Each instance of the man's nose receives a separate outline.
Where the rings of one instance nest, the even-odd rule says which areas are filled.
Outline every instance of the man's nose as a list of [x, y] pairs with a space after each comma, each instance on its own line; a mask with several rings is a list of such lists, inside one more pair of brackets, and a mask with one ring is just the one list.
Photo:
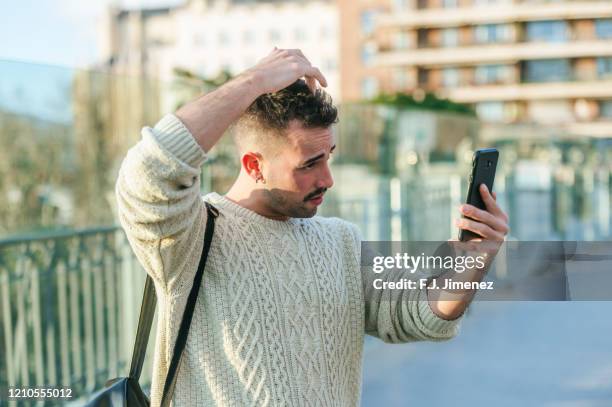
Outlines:
[[334, 183], [333, 178], [330, 167], [326, 165], [324, 169], [321, 177], [318, 183], [317, 187], [319, 188], [323, 188], [328, 189], [332, 187]]

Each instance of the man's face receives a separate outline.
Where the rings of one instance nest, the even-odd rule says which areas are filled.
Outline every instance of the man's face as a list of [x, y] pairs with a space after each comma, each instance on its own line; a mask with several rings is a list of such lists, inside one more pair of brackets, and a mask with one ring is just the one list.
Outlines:
[[280, 152], [270, 159], [265, 161], [263, 168], [263, 175], [266, 181], [264, 193], [268, 209], [279, 216], [302, 218], [312, 217], [316, 214], [317, 208], [322, 202], [324, 193], [334, 184], [328, 161], [335, 147], [331, 128], [304, 129], [299, 122], [294, 121], [286, 131], [286, 141], [279, 148]]

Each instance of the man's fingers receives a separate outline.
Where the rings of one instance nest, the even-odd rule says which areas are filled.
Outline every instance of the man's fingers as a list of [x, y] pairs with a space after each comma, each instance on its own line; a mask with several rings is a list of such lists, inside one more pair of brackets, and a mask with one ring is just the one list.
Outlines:
[[317, 90], [317, 80], [322, 87], [328, 87], [327, 80], [318, 68], [312, 66], [310, 62], [299, 49], [280, 49], [275, 46], [271, 53], [259, 62], [255, 67], [251, 68], [252, 71], [257, 73], [260, 78], [261, 89], [262, 93], [272, 93], [284, 88], [299, 79], [303, 77], [306, 83], [313, 93]]
[[[319, 69], [313, 66], [309, 60], [303, 53], [300, 49], [289, 49], [288, 52], [292, 55], [300, 59], [304, 63], [306, 67], [305, 78], [308, 84], [308, 78], [313, 78], [317, 80], [322, 86], [327, 87], [327, 81]], [[314, 91], [317, 88], [310, 88]]]
[[499, 216], [503, 216], [501, 217], [507, 218], [505, 214], [497, 204], [496, 200], [493, 197], [485, 184], [481, 184], [479, 188], [481, 196], [483, 200], [488, 211], [494, 215]]
[[312, 93], [315, 93], [316, 91], [316, 80], [312, 77], [306, 76], [305, 79], [306, 83], [310, 89]]
[[310, 66], [307, 70], [305, 77], [308, 78], [308, 77], [315, 78], [323, 87], [327, 87], [327, 80], [318, 68]]
[[307, 57], [306, 59], [306, 57], [300, 49], [289, 49], [287, 50], [290, 54], [295, 55], [304, 58], [308, 63], [309, 61]]
[[469, 230], [488, 240], [494, 240], [503, 241], [505, 237], [500, 233], [494, 230], [487, 225], [467, 218], [456, 219], [456, 225], [460, 228], [465, 230]]
[[304, 71], [304, 77], [308, 85], [314, 93], [316, 89], [316, 83], [310, 79], [318, 81], [323, 87], [327, 87], [327, 80], [318, 68], [313, 66], [310, 62], [304, 55], [301, 50], [297, 49], [288, 49], [290, 50], [285, 50], [291, 58], [295, 58], [296, 61], [303, 67]]
[[507, 234], [509, 230], [507, 225], [505, 219], [500, 218], [495, 216], [488, 212], [467, 204], [461, 206], [460, 210], [462, 214], [468, 217], [486, 224], [498, 231], [502, 233]]

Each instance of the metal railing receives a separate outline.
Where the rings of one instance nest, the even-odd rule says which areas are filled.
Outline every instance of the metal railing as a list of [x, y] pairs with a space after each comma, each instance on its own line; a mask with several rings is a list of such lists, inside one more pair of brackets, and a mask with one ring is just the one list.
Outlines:
[[[358, 178], [340, 177], [338, 185], [328, 192], [321, 216], [338, 216], [358, 225], [365, 240], [443, 241], [457, 236], [457, 229], [453, 221], [460, 216], [458, 206], [465, 201], [468, 184], [458, 173], [458, 169], [447, 173], [429, 174], [413, 178], [385, 177], [374, 174], [363, 175]], [[545, 172], [538, 181], [538, 169], [534, 168], [519, 174], [514, 171], [498, 171], [494, 187], [499, 204], [510, 217], [510, 239], [529, 240], [610, 240], [612, 236], [612, 213], [610, 205], [612, 194], [612, 172], [604, 168], [595, 170], [587, 167], [575, 169], [566, 166], [550, 170], [550, 174]], [[348, 190], [352, 193], [349, 198], [345, 196]]]
[[[88, 230], [56, 232], [0, 240], [0, 389], [10, 386], [27, 387], [40, 386], [71, 387], [76, 397], [83, 397], [102, 387], [107, 379], [126, 374], [132, 349], [145, 274], [134, 256], [122, 230], [115, 226]], [[343, 177], [331, 193], [321, 214], [328, 216], [339, 216], [360, 226], [365, 240], [444, 240], [457, 234], [451, 220], [458, 215], [457, 206], [465, 197], [465, 182], [453, 171], [408, 179], [356, 172]], [[541, 186], [535, 182], [537, 170], [528, 169], [519, 173], [500, 171], [496, 181], [498, 199], [511, 218], [512, 236], [524, 240], [609, 240], [612, 227], [610, 200], [612, 189], [612, 174], [606, 169], [592, 170], [585, 166], [579, 169], [563, 168], [566, 172], [546, 173]], [[146, 387], [150, 374], [152, 352], [150, 350], [141, 382]]]
[[[77, 231], [58, 232], [0, 240], [0, 356], [0, 388], [13, 387], [70, 387], [75, 397], [85, 397], [101, 387], [110, 378], [126, 374], [133, 345], [145, 274], [134, 257], [123, 232], [117, 226]], [[150, 376], [143, 373], [144, 382]], [[150, 370], [150, 360], [145, 368]]]

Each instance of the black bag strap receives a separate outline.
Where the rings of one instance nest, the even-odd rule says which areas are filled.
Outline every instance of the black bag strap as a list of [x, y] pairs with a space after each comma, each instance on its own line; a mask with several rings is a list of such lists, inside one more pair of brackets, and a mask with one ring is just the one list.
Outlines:
[[153, 280], [149, 275], [147, 275], [144, 290], [136, 336], [129, 373], [129, 377], [138, 381], [140, 377], [145, 357], [148, 341], [155, 312], [156, 302], [156, 297]]
[[165, 381], [161, 404], [161, 407], [165, 407], [169, 406], [173, 394], [178, 372], [187, 340], [190, 326], [200, 286], [203, 278], [203, 274], [211, 244], [214, 231], [215, 220], [218, 215], [218, 210], [206, 201], [207, 213], [208, 213], [202, 254], [190, 293], [187, 302], [175, 344], [171, 361]]
[[[213, 236], [215, 220], [219, 213], [215, 207], [206, 202], [207, 218], [203, 249], [201, 257], [180, 326], [169, 369], [166, 378], [161, 406], [167, 407], [171, 399], [176, 381], [176, 376], [186, 342], [196, 302]], [[154, 283], [151, 277], [147, 275], [140, 312], [136, 336], [130, 368], [129, 377], [138, 381], [141, 374], [155, 311], [156, 303], [156, 297]]]

